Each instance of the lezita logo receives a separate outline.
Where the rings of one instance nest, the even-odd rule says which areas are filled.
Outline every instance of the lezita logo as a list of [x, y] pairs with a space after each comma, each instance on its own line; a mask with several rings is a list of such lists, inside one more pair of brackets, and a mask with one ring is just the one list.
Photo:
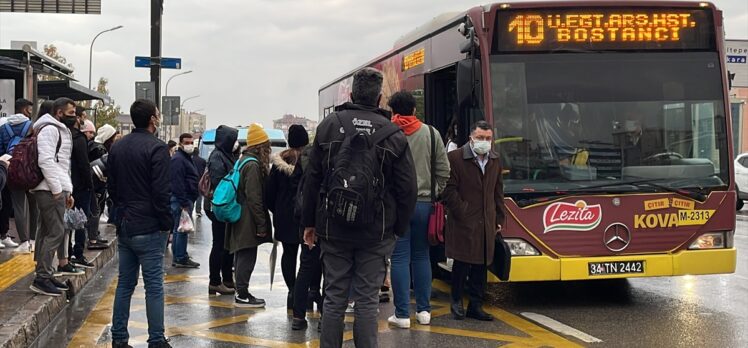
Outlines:
[[544, 233], [558, 230], [587, 231], [594, 229], [599, 225], [602, 219], [602, 210], [600, 205], [589, 205], [584, 201], [580, 200], [573, 204], [564, 202], [553, 203], [546, 208], [543, 215]]

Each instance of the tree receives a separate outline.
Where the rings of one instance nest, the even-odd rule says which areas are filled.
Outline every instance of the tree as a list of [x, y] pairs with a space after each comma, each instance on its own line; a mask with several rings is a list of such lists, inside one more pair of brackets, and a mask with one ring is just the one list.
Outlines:
[[[67, 62], [66, 58], [60, 54], [57, 48], [53, 43], [49, 45], [44, 45], [43, 49], [45, 54], [49, 57], [66, 66], [72, 70], [74, 68], [72, 64]], [[54, 76], [44, 75], [39, 75], [39, 81], [49, 81], [60, 80], [62, 79]], [[71, 77], [73, 76], [71, 72]]]
[[[119, 105], [116, 105], [115, 101], [111, 98], [111, 103], [107, 105], [101, 102], [97, 102], [93, 108], [96, 108], [95, 125], [97, 129], [106, 124], [110, 125], [117, 128], [118, 124], [116, 117], [121, 114], [121, 109]], [[107, 87], [108, 83], [108, 78], [102, 77], [98, 80], [97, 91], [102, 94], [109, 96], [109, 91]]]

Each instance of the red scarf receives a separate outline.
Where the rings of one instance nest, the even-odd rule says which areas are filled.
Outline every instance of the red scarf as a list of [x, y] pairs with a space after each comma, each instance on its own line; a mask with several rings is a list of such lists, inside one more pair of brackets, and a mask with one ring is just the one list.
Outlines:
[[391, 121], [402, 129], [406, 135], [411, 135], [420, 129], [422, 122], [415, 116], [404, 116], [396, 114], [392, 117]]

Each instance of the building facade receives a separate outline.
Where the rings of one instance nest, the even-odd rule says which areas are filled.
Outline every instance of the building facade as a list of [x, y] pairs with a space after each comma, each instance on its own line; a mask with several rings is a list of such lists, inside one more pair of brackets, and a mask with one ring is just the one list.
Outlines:
[[273, 128], [282, 130], [287, 137], [288, 135], [288, 130], [290, 126], [296, 124], [304, 126], [310, 134], [314, 134], [317, 126], [318, 122], [306, 118], [293, 115], [287, 114], [281, 118], [273, 121]]

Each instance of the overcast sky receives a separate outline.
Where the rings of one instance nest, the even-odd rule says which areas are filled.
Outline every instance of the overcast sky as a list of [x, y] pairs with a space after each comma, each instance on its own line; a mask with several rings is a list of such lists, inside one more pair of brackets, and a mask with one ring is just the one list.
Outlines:
[[[468, 0], [166, 0], [163, 21], [163, 56], [183, 58], [183, 71], [194, 70], [192, 74], [174, 78], [169, 87], [169, 95], [201, 96], [186, 103], [185, 109], [200, 110], [208, 115], [208, 125], [212, 127], [220, 124], [241, 125], [257, 122], [270, 126], [272, 121], [287, 112], [317, 120], [317, 92], [320, 86], [390, 49], [400, 36], [443, 12], [462, 11], [482, 3]], [[150, 80], [148, 69], [134, 68], [134, 56], [149, 56], [150, 16], [148, 0], [102, 0], [102, 15], [56, 15], [0, 13], [0, 47], [9, 48], [11, 40], [38, 41], [40, 51], [44, 44], [54, 43], [74, 66], [76, 78], [84, 85], [88, 84], [88, 56], [91, 39], [99, 31], [119, 25], [125, 28], [101, 35], [94, 48], [93, 63], [94, 82], [101, 76], [109, 78], [112, 98], [127, 112], [135, 94], [134, 82]], [[727, 39], [748, 39], [748, 0], [712, 0], [724, 13]], [[162, 70], [163, 81], [175, 74], [177, 70]]]

